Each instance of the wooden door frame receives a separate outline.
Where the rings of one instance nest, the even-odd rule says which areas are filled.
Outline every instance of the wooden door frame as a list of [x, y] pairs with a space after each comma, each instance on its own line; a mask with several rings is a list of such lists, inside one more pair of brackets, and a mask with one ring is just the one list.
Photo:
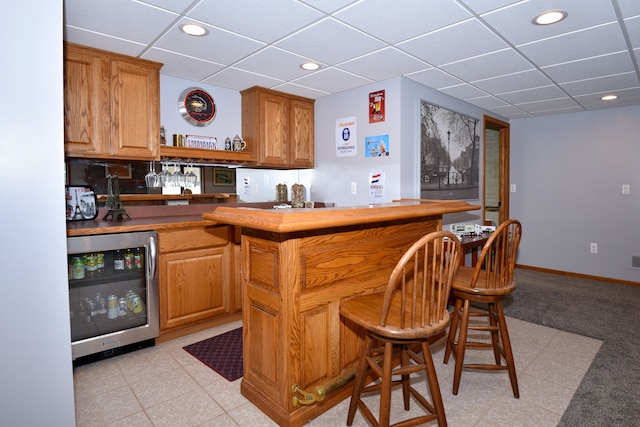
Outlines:
[[506, 221], [509, 217], [510, 161], [510, 132], [509, 123], [500, 120], [486, 115], [485, 114], [483, 122], [483, 182], [482, 205], [482, 218], [485, 219], [485, 200], [486, 182], [484, 170], [486, 163], [486, 147], [485, 138], [487, 129], [495, 130], [499, 132], [499, 197], [500, 202], [499, 211], [499, 223]]

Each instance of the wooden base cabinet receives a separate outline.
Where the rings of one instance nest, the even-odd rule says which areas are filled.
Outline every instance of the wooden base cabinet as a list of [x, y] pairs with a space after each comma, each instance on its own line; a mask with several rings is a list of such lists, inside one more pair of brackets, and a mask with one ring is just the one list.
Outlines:
[[65, 42], [64, 49], [64, 110], [65, 154], [70, 157], [111, 158], [141, 160], [152, 160], [159, 159], [160, 136], [160, 96], [159, 71], [162, 64]]
[[159, 278], [160, 324], [161, 333], [185, 327], [239, 310], [233, 289], [232, 260], [232, 246], [229, 241], [229, 226], [209, 226], [183, 228], [165, 231], [158, 231], [159, 255]]

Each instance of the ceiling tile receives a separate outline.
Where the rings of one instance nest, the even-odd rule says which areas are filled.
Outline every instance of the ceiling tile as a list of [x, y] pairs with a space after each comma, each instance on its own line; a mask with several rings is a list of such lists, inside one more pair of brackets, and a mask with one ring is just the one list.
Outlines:
[[480, 97], [474, 98], [468, 98], [464, 100], [479, 107], [488, 109], [497, 107], [501, 107], [510, 105], [498, 98], [493, 96], [489, 96], [485, 95]]
[[508, 46], [476, 20], [469, 20], [462, 23], [398, 44], [397, 47], [433, 65], [438, 66], [503, 49]]
[[593, 94], [618, 91], [619, 90], [635, 86], [640, 88], [640, 83], [635, 72], [625, 73], [625, 74], [602, 77], [563, 84], [561, 86], [566, 92], [573, 96], [577, 96], [589, 94]]
[[112, 0], [108, 1], [92, 0], [66, 0], [64, 19], [67, 25], [117, 37], [123, 39], [143, 43], [150, 43], [158, 36], [158, 29], [164, 29], [178, 18], [177, 14], [137, 2], [126, 0]]
[[518, 47], [527, 57], [541, 67], [576, 60], [627, 50], [620, 28], [617, 24], [609, 24], [601, 26], [523, 45]]
[[230, 65], [265, 46], [262, 43], [221, 30], [210, 26], [205, 26], [209, 30], [209, 34], [203, 37], [195, 37], [187, 35], [177, 28], [178, 26], [190, 20], [184, 19], [163, 36], [155, 45], [166, 50], [178, 52], [198, 58], [207, 60], [225, 65]]
[[288, 38], [277, 43], [277, 46], [304, 56], [329, 64], [339, 63], [384, 47], [384, 44], [365, 34], [355, 30], [333, 19], [329, 18], [309, 27], [298, 33], [293, 37]]
[[429, 68], [430, 66], [392, 47], [389, 47], [340, 64], [340, 68], [361, 76], [365, 77], [378, 81], [385, 80], [410, 73]]
[[471, 15], [451, 0], [442, 0], [429, 2], [410, 0], [394, 0], [392, 8], [385, 7], [389, 4], [387, 0], [365, 0], [336, 14], [335, 17], [353, 26], [361, 29], [367, 33], [391, 43], [396, 43], [452, 24], [469, 18]]
[[[615, 21], [616, 17], [610, 0], [593, 0], [585, 1], [563, 0], [538, 0], [520, 2], [509, 7], [481, 16], [489, 25], [504, 36], [511, 44], [518, 45], [563, 34], [609, 22]], [[538, 14], [546, 11], [559, 9], [568, 12], [567, 18], [557, 24], [544, 26], [532, 24], [531, 20]]]
[[405, 76], [410, 79], [429, 87], [436, 89], [462, 84], [463, 81], [437, 68], [432, 68]]
[[187, 56], [182, 55], [156, 48], [152, 48], [143, 55], [143, 58], [158, 62], [163, 63], [163, 74], [199, 82], [214, 73], [219, 71], [225, 67], [223, 65], [210, 62]]
[[144, 2], [161, 8], [169, 10], [174, 12], [181, 13], [188, 9], [192, 4], [194, 0], [144, 0]]
[[467, 84], [463, 84], [461, 85], [453, 86], [445, 88], [440, 89], [440, 91], [456, 98], [465, 100], [471, 98], [476, 98], [487, 94], [483, 91], [471, 85]]
[[537, 70], [528, 70], [521, 72], [515, 73], [473, 82], [474, 85], [490, 93], [502, 93], [534, 88], [550, 85], [551, 82], [544, 74]]
[[548, 86], [544, 87], [539, 87], [531, 89], [503, 93], [497, 94], [498, 97], [511, 104], [519, 105], [525, 103], [529, 103], [548, 100], [555, 100], [561, 98], [566, 98], [567, 94], [555, 86]]
[[255, 73], [264, 75], [285, 81], [295, 79], [310, 73], [304, 70], [299, 66], [309, 59], [287, 51], [273, 47], [268, 47], [253, 55], [236, 63], [234, 67]]
[[283, 92], [292, 94], [313, 99], [316, 99], [328, 95], [329, 93], [294, 84], [295, 83], [284, 83], [279, 85], [273, 86], [272, 88]]
[[483, 13], [502, 8], [509, 5], [519, 2], [523, 0], [462, 0], [461, 2], [478, 14], [483, 14]]
[[327, 13], [332, 13], [352, 3], [357, 3], [358, 0], [300, 0], [301, 2], [312, 6]]
[[521, 109], [532, 114], [546, 112], [548, 113], [562, 111], [566, 112], [571, 111], [578, 111], [582, 108], [575, 101], [568, 97], [555, 99], [517, 104], [513, 104]]
[[593, 78], [600, 76], [618, 74], [634, 71], [634, 66], [628, 53], [626, 52], [619, 52], [614, 54], [605, 55], [544, 67], [542, 71], [557, 83], [564, 83], [577, 80], [581, 80]]
[[301, 27], [323, 18], [323, 14], [295, 0], [272, 0], [268, 1], [258, 0], [216, 0], [214, 1], [203, 1], [190, 12], [188, 16], [218, 27], [250, 37], [267, 43], [271, 43], [297, 31]]
[[507, 75], [518, 72], [532, 69], [532, 65], [518, 54], [510, 49], [506, 49], [494, 52], [449, 64], [442, 66], [441, 68], [461, 79], [468, 82], [486, 79], [495, 76]]
[[625, 26], [631, 42], [633, 47], [640, 47], [640, 16], [636, 16], [638, 17], [631, 18], [624, 21]]
[[576, 97], [577, 101], [588, 109], [593, 110], [605, 108], [614, 108], [633, 105], [638, 105], [640, 102], [640, 88], [634, 88], [628, 89], [621, 91], [617, 91], [618, 97], [615, 101], [609, 101], [605, 102], [600, 99], [603, 94], [594, 94], [579, 96]]
[[272, 87], [277, 84], [283, 83], [282, 81], [261, 75], [257, 75], [243, 70], [236, 69], [232, 67], [229, 67], [203, 80], [204, 83], [237, 90], [243, 90], [253, 86]]
[[294, 81], [294, 83], [309, 87], [329, 93], [335, 93], [356, 87], [362, 86], [374, 82], [371, 80], [362, 78], [338, 69], [333, 68], [329, 68], [301, 78]]
[[138, 43], [104, 35], [85, 30], [67, 26], [64, 29], [64, 36], [66, 41], [109, 51], [116, 52], [126, 55], [137, 57], [146, 48], [145, 44]]
[[640, 15], [640, 3], [636, 0], [618, 0], [618, 4], [623, 15], [624, 16], [629, 16]]

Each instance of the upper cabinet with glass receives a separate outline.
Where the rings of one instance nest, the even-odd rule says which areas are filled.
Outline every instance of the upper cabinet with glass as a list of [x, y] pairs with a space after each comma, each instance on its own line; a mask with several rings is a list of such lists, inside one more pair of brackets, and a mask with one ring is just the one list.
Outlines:
[[69, 43], [64, 44], [64, 110], [65, 154], [69, 157], [151, 160], [159, 160], [160, 104], [160, 94], [159, 71], [162, 64]]

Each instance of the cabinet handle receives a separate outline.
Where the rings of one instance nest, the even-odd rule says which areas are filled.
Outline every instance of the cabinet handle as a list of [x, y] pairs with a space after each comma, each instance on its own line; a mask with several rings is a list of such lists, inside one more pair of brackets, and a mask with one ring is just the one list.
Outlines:
[[149, 262], [147, 263], [149, 280], [153, 280], [155, 277], [156, 266], [157, 250], [155, 239], [152, 235], [149, 238]]

